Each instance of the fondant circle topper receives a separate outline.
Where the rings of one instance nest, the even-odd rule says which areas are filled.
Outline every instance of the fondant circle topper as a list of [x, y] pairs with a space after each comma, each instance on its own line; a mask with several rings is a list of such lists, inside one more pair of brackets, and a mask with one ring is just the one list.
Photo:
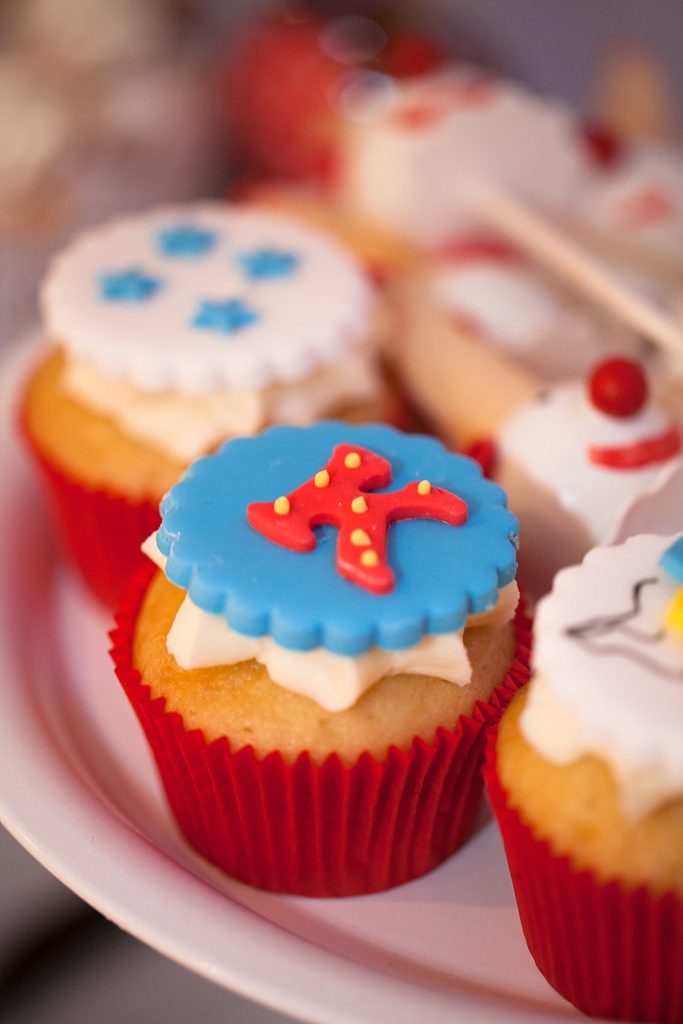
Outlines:
[[186, 393], [212, 392], [224, 388], [260, 388], [272, 383], [298, 381], [319, 367], [338, 361], [355, 345], [364, 344], [371, 334], [375, 292], [359, 262], [331, 239], [282, 215], [239, 204], [204, 202], [160, 208], [113, 220], [83, 233], [55, 259], [42, 290], [41, 301], [47, 333], [72, 356], [86, 362], [104, 375], [120, 378], [144, 390], [175, 390]]
[[[475, 461], [453, 454], [433, 438], [405, 435], [385, 425], [353, 426], [330, 420], [308, 428], [274, 427], [257, 437], [231, 440], [213, 455], [196, 461], [161, 503], [162, 524], [157, 534], [157, 545], [165, 560], [168, 580], [187, 590], [193, 603], [205, 611], [222, 614], [233, 629], [250, 636], [270, 635], [281, 646], [301, 651], [320, 646], [351, 657], [376, 646], [393, 650], [413, 646], [425, 635], [462, 629], [469, 614], [483, 613], [497, 602], [499, 589], [515, 579], [518, 522], [507, 508], [504, 491], [483, 477]], [[318, 526], [313, 522], [314, 543], [286, 545], [249, 522], [249, 507], [273, 510], [270, 519], [284, 521], [296, 508], [293, 497], [300, 488], [336, 493], [331, 481], [324, 479], [343, 463], [364, 493], [345, 493], [350, 509]], [[356, 548], [371, 579], [377, 570], [389, 569], [392, 586], [375, 590], [341, 572], [337, 561], [342, 543], [351, 558]], [[364, 479], [362, 460], [368, 457], [385, 474]], [[382, 524], [378, 557], [370, 564], [367, 549], [378, 555], [377, 524]], [[301, 521], [298, 528], [308, 535], [308, 526]]]

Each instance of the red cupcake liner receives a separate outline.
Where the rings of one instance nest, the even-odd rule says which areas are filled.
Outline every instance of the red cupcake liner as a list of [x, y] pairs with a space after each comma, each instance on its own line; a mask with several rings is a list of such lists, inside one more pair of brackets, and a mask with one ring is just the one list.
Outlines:
[[529, 676], [530, 623], [520, 607], [515, 620], [517, 651], [509, 672], [487, 702], [478, 702], [471, 716], [461, 716], [453, 730], [440, 729], [431, 745], [416, 737], [408, 752], [392, 747], [382, 762], [365, 753], [349, 768], [334, 754], [318, 765], [306, 751], [289, 765], [277, 751], [260, 759], [251, 746], [232, 751], [226, 736], [208, 744], [200, 730], [187, 730], [179, 713], [165, 711], [165, 697], [153, 699], [132, 663], [131, 648], [137, 614], [153, 570], [150, 566], [133, 582], [116, 617], [111, 653], [119, 679], [139, 719], [155, 757], [168, 800], [182, 832], [193, 847], [227, 873], [259, 888], [308, 896], [344, 896], [384, 890], [428, 872], [456, 850], [471, 833], [482, 790], [481, 767], [486, 733]]
[[126, 587], [146, 561], [139, 546], [160, 524], [159, 505], [151, 501], [134, 501], [102, 489], [89, 488], [57, 468], [37, 447], [24, 423], [20, 421], [20, 427], [41, 476], [61, 545], [91, 591], [106, 605], [114, 609]]
[[526, 943], [540, 971], [558, 992], [586, 1014], [620, 1020], [660, 1022], [666, 1024], [683, 1021], [683, 900], [674, 892], [656, 897], [644, 887], [628, 890], [616, 880], [602, 884], [590, 871], [576, 869], [568, 857], [554, 854], [548, 842], [536, 837], [517, 811], [508, 804], [508, 795], [496, 775], [496, 728], [488, 736], [484, 773], [489, 799], [502, 834]]

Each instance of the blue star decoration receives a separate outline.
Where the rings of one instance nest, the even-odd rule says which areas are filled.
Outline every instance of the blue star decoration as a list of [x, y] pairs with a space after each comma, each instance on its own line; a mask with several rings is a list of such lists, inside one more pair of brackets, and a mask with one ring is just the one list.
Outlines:
[[141, 303], [146, 301], [156, 294], [162, 287], [163, 282], [159, 278], [135, 268], [129, 268], [124, 270], [103, 273], [100, 277], [100, 296], [106, 301], [132, 303]]
[[210, 330], [226, 334], [235, 333], [259, 320], [259, 314], [238, 298], [234, 298], [224, 301], [203, 300], [200, 304], [199, 308], [192, 321], [194, 327]]
[[195, 257], [204, 255], [214, 247], [217, 241], [217, 236], [215, 232], [190, 224], [179, 224], [160, 229], [156, 236], [157, 245], [164, 255], [174, 257]]
[[240, 254], [237, 258], [238, 263], [250, 280], [260, 280], [286, 277], [292, 274], [300, 262], [300, 256], [295, 252], [266, 248], [262, 248]]

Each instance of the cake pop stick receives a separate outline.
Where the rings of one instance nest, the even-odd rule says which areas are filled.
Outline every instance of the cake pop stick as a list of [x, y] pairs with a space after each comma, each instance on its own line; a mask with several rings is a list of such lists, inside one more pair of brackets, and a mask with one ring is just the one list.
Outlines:
[[483, 219], [537, 260], [609, 310], [629, 326], [669, 351], [680, 354], [683, 350], [683, 328], [649, 301], [631, 290], [603, 265], [595, 260], [582, 247], [562, 233], [552, 224], [516, 198], [491, 184], [481, 184], [469, 190], [469, 200], [473, 209]]

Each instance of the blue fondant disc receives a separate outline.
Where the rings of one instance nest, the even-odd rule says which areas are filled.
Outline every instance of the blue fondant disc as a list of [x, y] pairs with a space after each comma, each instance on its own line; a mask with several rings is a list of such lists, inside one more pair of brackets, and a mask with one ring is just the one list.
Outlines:
[[[393, 650], [413, 646], [426, 634], [461, 630], [468, 615], [485, 611], [496, 603], [499, 588], [515, 579], [518, 522], [507, 508], [504, 490], [484, 478], [476, 462], [448, 451], [439, 441], [423, 436], [407, 435], [384, 425], [356, 426], [330, 421], [305, 428], [277, 426], [256, 437], [228, 441], [217, 453], [198, 460], [161, 502], [162, 524], [156, 537], [160, 552], [167, 557], [166, 574], [170, 581], [187, 590], [192, 601], [203, 610], [224, 615], [232, 629], [255, 636], [270, 634], [279, 645], [300, 651], [322, 646], [340, 655], [357, 655], [375, 646]], [[317, 528], [315, 549], [302, 553], [274, 544], [247, 523], [247, 507], [254, 502], [270, 502], [295, 490], [326, 465], [337, 445], [347, 443], [376, 452], [392, 464], [392, 481], [383, 491], [395, 491], [414, 481], [427, 480], [458, 495], [468, 504], [468, 520], [460, 527], [429, 519], [404, 520], [389, 526], [387, 556], [396, 580], [393, 591], [376, 595], [341, 577], [336, 566], [337, 530], [329, 525]]]

